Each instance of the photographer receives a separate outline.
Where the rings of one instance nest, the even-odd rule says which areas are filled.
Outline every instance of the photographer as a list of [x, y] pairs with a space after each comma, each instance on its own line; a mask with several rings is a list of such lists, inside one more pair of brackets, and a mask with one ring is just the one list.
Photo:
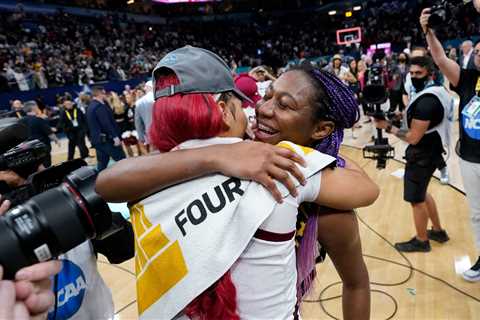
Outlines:
[[[429, 26], [429, 21], [431, 10], [428, 8], [423, 10], [420, 19], [420, 23], [425, 34], [427, 42], [430, 48], [433, 59], [447, 79], [450, 81], [452, 88], [460, 97], [459, 113], [460, 133], [459, 141], [456, 150], [460, 157], [460, 166], [465, 190], [470, 207], [471, 213], [471, 219], [477, 247], [480, 249], [480, 113], [477, 111], [480, 106], [480, 100], [478, 97], [480, 90], [480, 43], [476, 43], [473, 52], [475, 69], [461, 69], [457, 63], [447, 57], [443, 48], [434, 31]], [[469, 281], [480, 281], [480, 257], [470, 269], [463, 273], [463, 277]], [[478, 1], [474, 3], [478, 11], [479, 5]]]
[[[376, 126], [396, 136], [409, 144], [405, 155], [406, 163], [404, 179], [404, 200], [410, 203], [412, 207], [416, 234], [411, 240], [394, 244], [397, 250], [405, 252], [427, 252], [431, 250], [429, 239], [442, 243], [449, 240], [447, 233], [442, 229], [435, 202], [431, 195], [427, 193], [427, 188], [434, 171], [442, 160], [443, 145], [448, 143], [450, 123], [448, 119], [452, 104], [452, 99], [444, 87], [436, 85], [433, 80], [434, 65], [431, 59], [427, 57], [416, 57], [411, 59], [410, 74], [417, 93], [410, 102], [406, 110], [405, 116], [408, 129], [401, 129], [392, 126], [391, 121], [381, 120], [376, 120]], [[433, 228], [427, 231], [428, 219], [432, 221]]]
[[[405, 82], [403, 86], [403, 95], [402, 99], [405, 106], [408, 106], [410, 99], [416, 94], [416, 90], [412, 83], [411, 76], [407, 70], [407, 74], [405, 78]], [[440, 172], [440, 183], [446, 185], [449, 183], [449, 179], [448, 168], [445, 159], [439, 163], [438, 168]], [[411, 54], [411, 58], [417, 57], [422, 56], [420, 57], [428, 56], [428, 52], [426, 48], [418, 46], [413, 48]], [[435, 84], [440, 86], [444, 85], [444, 77], [435, 66], [434, 79]]]
[[[56, 296], [57, 304], [50, 303], [43, 312], [49, 311], [48, 319], [55, 320], [80, 319], [108, 319], [114, 316], [113, 302], [111, 293], [98, 272], [97, 265], [96, 252], [102, 252], [108, 256], [108, 254], [96, 247], [96, 241], [86, 241], [62, 255], [59, 256], [55, 264], [61, 266], [61, 270], [56, 276], [54, 281], [47, 281], [49, 291]], [[11, 187], [20, 187], [25, 181], [20, 177], [11, 171], [0, 171], [0, 179], [7, 182]], [[2, 208], [9, 207], [8, 200], [2, 202]], [[100, 242], [99, 248], [105, 249], [105, 244]], [[110, 247], [114, 245], [113, 243], [108, 243]], [[133, 242], [133, 234], [131, 240]]]
[[[132, 258], [134, 254], [133, 243], [133, 231], [130, 223], [124, 220], [120, 214], [113, 213], [112, 218], [114, 226], [121, 226], [118, 231], [101, 240], [96, 239], [88, 240], [59, 256], [56, 265], [62, 266], [62, 270], [55, 278], [52, 286], [49, 280], [47, 287], [56, 295], [57, 304], [50, 303], [43, 312], [50, 308], [48, 318], [52, 320], [83, 319], [112, 319], [114, 310], [111, 292], [105, 284], [97, 268], [97, 254], [101, 253], [106, 256], [110, 263], [120, 263]], [[15, 187], [19, 187], [25, 182], [12, 171], [0, 171], [0, 179]], [[33, 276], [28, 274], [21, 277], [17, 276], [17, 280], [38, 281]], [[35, 308], [41, 310], [36, 305], [40, 303], [46, 304], [46, 302], [40, 302], [47, 298], [43, 297], [41, 301], [28, 302]], [[1, 209], [6, 212], [8, 200], [3, 202]], [[28, 293], [22, 293], [23, 298]], [[20, 284], [24, 287], [29, 284]], [[47, 285], [41, 282], [44, 287]], [[81, 226], [73, 226], [79, 228]]]
[[[2, 167], [0, 171], [0, 182], [4, 191], [3, 199], [10, 199], [12, 203], [18, 204], [0, 220], [1, 245], [0, 250], [0, 264], [8, 277], [13, 278], [15, 271], [24, 266], [46, 259], [58, 257], [62, 270], [53, 281], [53, 291], [56, 296], [56, 303], [49, 315], [49, 319], [63, 320], [70, 319], [111, 319], [114, 312], [111, 294], [102, 279], [97, 268], [97, 254], [101, 253], [112, 263], [121, 263], [133, 257], [134, 253], [133, 231], [130, 223], [123, 218], [120, 213], [112, 213], [105, 202], [94, 192], [95, 170], [88, 168], [83, 160], [77, 159], [42, 170], [40, 165], [48, 154], [44, 152], [46, 146], [30, 145], [22, 142], [28, 137], [28, 130], [19, 119], [11, 118], [0, 121], [0, 154]], [[23, 232], [29, 236], [24, 238], [16, 229], [13, 218], [31, 222], [19, 225], [29, 227]], [[38, 242], [48, 244], [42, 257], [30, 251], [38, 247]], [[10, 201], [4, 200], [1, 209], [7, 210]]]

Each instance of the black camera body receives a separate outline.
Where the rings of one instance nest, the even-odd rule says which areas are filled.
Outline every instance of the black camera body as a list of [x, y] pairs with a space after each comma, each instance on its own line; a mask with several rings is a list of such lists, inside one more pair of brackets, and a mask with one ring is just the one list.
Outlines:
[[104, 200], [94, 192], [94, 187], [97, 173], [94, 169], [87, 167], [82, 167], [67, 175], [61, 185], [34, 196], [24, 203], [9, 210], [4, 216], [0, 217], [0, 263], [3, 267], [5, 272], [5, 278], [12, 279], [17, 271], [21, 268], [35, 263], [49, 260], [68, 251], [89, 239], [101, 239], [109, 235], [112, 223], [112, 214]]
[[35, 172], [26, 178], [26, 183], [15, 188], [12, 188], [5, 184], [0, 182], [0, 192], [4, 200], [9, 200], [12, 207], [23, 203], [32, 197], [43, 192], [55, 187], [59, 186], [68, 175], [77, 169], [78, 169], [87, 165], [85, 161], [80, 159], [74, 159], [76, 160], [67, 161], [57, 165], [53, 166], [41, 171]]
[[49, 154], [49, 151], [44, 143], [37, 140], [24, 142], [9, 150], [0, 156], [0, 170], [11, 170], [23, 177], [26, 178], [33, 173], [37, 171], [38, 168], [44, 161]]
[[[381, 106], [388, 100], [388, 94], [387, 85], [385, 82], [385, 67], [377, 61], [377, 62], [368, 69], [366, 75], [366, 84], [363, 93], [363, 99], [365, 103], [365, 114], [376, 119], [381, 120], [391, 119], [396, 115], [388, 110], [382, 110]], [[377, 169], [384, 169], [388, 159], [394, 158], [395, 152], [394, 148], [390, 145], [389, 146], [388, 138], [383, 137], [383, 133], [381, 129], [377, 129], [377, 137], [374, 141], [374, 145], [368, 145], [363, 148], [363, 157], [367, 159], [377, 160]]]
[[[107, 204], [95, 191], [96, 170], [87, 166], [86, 162], [78, 158], [32, 174], [27, 178], [27, 183], [19, 187], [5, 191], [9, 186], [2, 180], [2, 198], [12, 201], [12, 208], [4, 215], [0, 216], [0, 264], [3, 268], [5, 279], [13, 279], [16, 272], [21, 268], [35, 263], [49, 260], [74, 248], [87, 240], [91, 239], [95, 249], [104, 254], [112, 263], [119, 263], [133, 257], [133, 231], [130, 224], [118, 213], [112, 213]], [[37, 171], [39, 163], [43, 161], [46, 150], [44, 143], [31, 141], [10, 149], [0, 156], [0, 170], [14, 170], [28, 168]], [[8, 126], [2, 127], [0, 122], [0, 141], [4, 140], [8, 143], [18, 142], [18, 137], [11, 139], [16, 134], [10, 135], [14, 130]], [[11, 122], [15, 126], [17, 122]]]
[[459, 1], [463, 5], [469, 4], [473, 0], [462, 0], [464, 1], [456, 0], [439, 0], [434, 3], [431, 7], [430, 14], [428, 21], [428, 27], [432, 29], [437, 29], [442, 26], [446, 26], [450, 24], [450, 20], [452, 19], [452, 13], [454, 8], [459, 6]]
[[378, 62], [377, 62], [367, 69], [365, 76], [366, 80], [365, 85], [363, 92], [363, 100], [368, 104], [381, 104], [387, 101], [388, 97], [387, 85], [385, 82], [385, 76], [384, 78], [385, 71], [384, 66]]
[[428, 27], [434, 29], [439, 27], [447, 22], [447, 17], [448, 3], [446, 0], [442, 0], [431, 7], [430, 16], [428, 20]]

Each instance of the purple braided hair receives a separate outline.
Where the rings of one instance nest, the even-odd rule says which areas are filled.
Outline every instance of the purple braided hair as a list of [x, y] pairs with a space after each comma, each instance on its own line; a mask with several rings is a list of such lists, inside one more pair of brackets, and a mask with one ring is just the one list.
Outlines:
[[[327, 97], [327, 101], [321, 104], [329, 107], [326, 111], [325, 118], [335, 123], [335, 129], [329, 136], [323, 139], [313, 146], [317, 150], [337, 158], [337, 164], [340, 168], [345, 166], [345, 161], [338, 154], [340, 146], [343, 140], [345, 128], [351, 128], [358, 121], [360, 116], [357, 102], [352, 91], [339, 79], [334, 75], [330, 73], [316, 69], [307, 70], [299, 69], [308, 73], [310, 77], [316, 81], [318, 85], [322, 88]], [[302, 298], [309, 290], [315, 277], [315, 260], [317, 256], [317, 226], [318, 214], [309, 214], [304, 233], [297, 251], [297, 269], [298, 273], [297, 286], [297, 298], [300, 303]]]
[[359, 119], [360, 115], [358, 105], [353, 92], [336, 76], [334, 74], [316, 69], [313, 69], [310, 73], [320, 84], [327, 96], [329, 101], [327, 104], [329, 108], [328, 115], [329, 120], [335, 121], [335, 128], [331, 135], [317, 143], [314, 148], [319, 151], [330, 155], [337, 158], [338, 162], [338, 166], [343, 167], [345, 164], [344, 160], [340, 158], [338, 154], [340, 146], [343, 140], [345, 128], [351, 128]]

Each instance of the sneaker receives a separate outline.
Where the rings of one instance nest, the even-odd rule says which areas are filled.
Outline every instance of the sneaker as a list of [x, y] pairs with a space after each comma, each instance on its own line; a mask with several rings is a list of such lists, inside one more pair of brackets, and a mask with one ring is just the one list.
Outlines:
[[480, 257], [479, 257], [475, 264], [468, 270], [463, 273], [462, 275], [464, 279], [471, 282], [475, 282], [480, 281]]
[[440, 183], [444, 185], [450, 184], [449, 183], [449, 177], [447, 167], [444, 167], [444, 168], [440, 170]]
[[412, 239], [406, 242], [397, 243], [396, 242], [395, 247], [398, 251], [405, 252], [427, 252], [431, 251], [431, 247], [429, 241], [422, 241], [418, 239], [414, 236]]
[[445, 230], [434, 231], [433, 228], [429, 230], [427, 230], [427, 233], [428, 239], [433, 240], [440, 243], [444, 243], [448, 241], [449, 239], [449, 237]]

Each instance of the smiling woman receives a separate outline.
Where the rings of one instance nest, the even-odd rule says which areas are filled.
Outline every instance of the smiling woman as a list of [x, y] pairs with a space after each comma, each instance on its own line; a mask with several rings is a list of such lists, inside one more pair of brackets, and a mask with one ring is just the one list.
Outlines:
[[[305, 176], [309, 182], [303, 187], [290, 181], [287, 173], [281, 169], [287, 168], [298, 177], [296, 166], [291, 153], [284, 157], [259, 160], [258, 154], [246, 151], [245, 146], [250, 145], [254, 151], [264, 147], [258, 143], [235, 143], [221, 149], [216, 146], [191, 150], [183, 150], [121, 162], [106, 171], [97, 181], [97, 191], [109, 200], [119, 200], [117, 192], [115, 199], [109, 198], [108, 186], [114, 184], [124, 192], [130, 193], [125, 200], [141, 189], [140, 194], [147, 195], [163, 187], [206, 174], [221, 172], [227, 175], [245, 177], [243, 173], [231, 169], [252, 166], [263, 170], [265, 162], [274, 166], [267, 170], [269, 179], [279, 177], [286, 184], [291, 194], [282, 193], [281, 202], [275, 210], [286, 210], [279, 214], [273, 214], [259, 227], [252, 240], [252, 244], [242, 254], [232, 271], [232, 276], [237, 292], [238, 312], [242, 318], [278, 318], [293, 319], [295, 306], [309, 287], [315, 266], [317, 235], [317, 227], [320, 231], [318, 238], [331, 254], [333, 260], [345, 282], [345, 294], [348, 298], [344, 315], [345, 319], [369, 318], [369, 297], [368, 276], [362, 258], [356, 218], [349, 210], [356, 207], [370, 205], [378, 195], [378, 190], [362, 169], [349, 161], [337, 158], [341, 167], [334, 170], [324, 169], [319, 176]], [[258, 110], [257, 138], [269, 143], [276, 143], [287, 139], [297, 144], [285, 143], [293, 150], [297, 149], [305, 155], [319, 153], [308, 147], [314, 147], [335, 157], [321, 155], [330, 159], [336, 158], [345, 127], [352, 127], [358, 117], [358, 107], [350, 91], [333, 75], [312, 68], [289, 71], [276, 80]], [[218, 137], [238, 136], [235, 127], [244, 128], [240, 101], [234, 100], [219, 103], [224, 124]], [[343, 214], [333, 210], [323, 218], [318, 206], [310, 205], [307, 210], [298, 210], [298, 204], [303, 202], [314, 202], [321, 205], [348, 211]], [[166, 119], [158, 118], [157, 128], [171, 125], [180, 130], [179, 136], [192, 129], [188, 123], [172, 123]], [[295, 255], [294, 235], [296, 222], [306, 224], [304, 237], [300, 239], [300, 245]], [[249, 212], [257, 212], [267, 198], [258, 192]], [[165, 105], [159, 100], [154, 104], [160, 115], [166, 108], [183, 109], [179, 104]], [[288, 261], [275, 259], [271, 254], [279, 250], [284, 250]], [[257, 297], [251, 294], [252, 283], [256, 286]], [[128, 171], [128, 188], [122, 181]], [[352, 190], [353, 182], [364, 186]], [[171, 138], [159, 133], [158, 138], [163, 140]], [[197, 228], [214, 219], [205, 219]], [[204, 86], [196, 77], [196, 87]], [[152, 196], [140, 202], [147, 205], [150, 200]], [[299, 214], [305, 215], [306, 219], [296, 220]], [[219, 246], [226, 241], [217, 242], [217, 251], [221, 251]], [[298, 260], [298, 278], [294, 260]], [[133, 188], [132, 181], [142, 181]], [[208, 189], [196, 187], [201, 193]], [[157, 210], [155, 216], [166, 214]], [[314, 192], [306, 197], [307, 189]], [[271, 239], [284, 239], [279, 243]], [[265, 235], [269, 236], [268, 240], [262, 240]], [[191, 192], [189, 199], [196, 195]], [[250, 179], [257, 177], [246, 175]], [[251, 254], [255, 251], [263, 254]], [[207, 124], [209, 119], [202, 119]]]
[[[307, 97], [311, 96], [312, 88], [308, 80], [302, 75], [300, 71], [296, 72], [291, 71], [283, 75], [268, 88], [263, 101], [260, 101], [257, 113], [257, 126], [254, 126], [254, 132], [257, 140], [271, 144], [275, 144], [283, 140], [297, 141], [302, 145], [310, 145], [313, 138], [311, 134], [314, 130], [316, 124], [310, 116], [309, 116], [313, 110], [308, 102]], [[291, 83], [297, 84], [292, 88]]]
[[[310, 146], [320, 151], [336, 157], [340, 166], [351, 165], [338, 156], [338, 151], [343, 138], [343, 129], [352, 127], [359, 118], [359, 110], [353, 95], [338, 78], [328, 73], [311, 68], [307, 65], [301, 68], [290, 70], [278, 78], [267, 91], [263, 101], [258, 104], [257, 113], [257, 124], [254, 130], [257, 140], [271, 144], [275, 144], [286, 139], [306, 146]], [[310, 205], [303, 205], [299, 212], [298, 221], [297, 239], [299, 247], [297, 251], [297, 266], [299, 274], [298, 293], [299, 300], [309, 289], [313, 276], [314, 265], [311, 258], [315, 251], [317, 238], [332, 259], [344, 283], [344, 294], [343, 315], [345, 319], [359, 319], [359, 315], [368, 320], [370, 309], [370, 295], [367, 270], [361, 254], [361, 244], [358, 232], [358, 226], [355, 215], [349, 212], [338, 212], [330, 210], [321, 210]]]

